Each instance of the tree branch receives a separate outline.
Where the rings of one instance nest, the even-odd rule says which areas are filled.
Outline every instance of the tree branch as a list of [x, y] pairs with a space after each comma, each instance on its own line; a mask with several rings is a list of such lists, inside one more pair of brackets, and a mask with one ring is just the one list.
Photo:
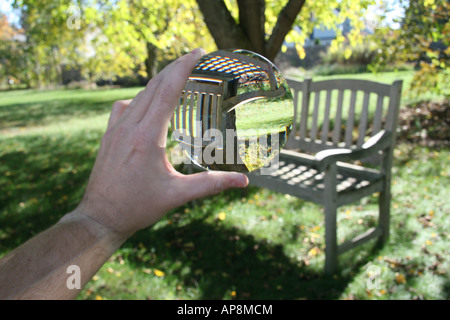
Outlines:
[[238, 47], [239, 48], [249, 48], [250, 44], [249, 39], [242, 29], [236, 22], [227, 8], [223, 0], [196, 0], [202, 13], [206, 24], [219, 49], [229, 49]]
[[239, 24], [248, 38], [251, 45], [250, 49], [261, 54], [265, 55], [265, 0], [236, 0], [239, 8]]
[[265, 52], [268, 59], [273, 60], [280, 49], [283, 43], [284, 39], [287, 34], [292, 28], [294, 23], [297, 16], [301, 10], [306, 0], [290, 0], [281, 11], [279, 15], [275, 26], [272, 31], [272, 33], [268, 40], [266, 44]]

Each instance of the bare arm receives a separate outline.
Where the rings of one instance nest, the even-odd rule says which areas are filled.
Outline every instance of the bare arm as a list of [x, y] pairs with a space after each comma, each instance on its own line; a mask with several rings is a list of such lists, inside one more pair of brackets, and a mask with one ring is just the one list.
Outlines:
[[[74, 212], [67, 215], [54, 226], [31, 239], [15, 250], [0, 260], [0, 299], [68, 299], [75, 298], [83, 287], [107, 260], [120, 246], [126, 239], [122, 236], [105, 228], [98, 223], [80, 214]], [[68, 266], [75, 266], [79, 268], [80, 287], [66, 284], [72, 275]]]
[[244, 187], [249, 183], [246, 175], [229, 172], [207, 172], [186, 176], [179, 173], [169, 163], [165, 152], [168, 124], [180, 94], [194, 66], [203, 53], [198, 49], [171, 64], [149, 82], [145, 90], [141, 91], [132, 101], [118, 101], [114, 105], [84, 197], [76, 209], [64, 217], [55, 225], [27, 242], [0, 260], [0, 298], [57, 299], [67, 299], [76, 297], [80, 290], [67, 288], [67, 279], [71, 276], [67, 272], [67, 268], [72, 265], [78, 266], [81, 274], [81, 288], [88, 281], [124, 241], [137, 231], [153, 224], [169, 211], [191, 200], [220, 192], [231, 187]]

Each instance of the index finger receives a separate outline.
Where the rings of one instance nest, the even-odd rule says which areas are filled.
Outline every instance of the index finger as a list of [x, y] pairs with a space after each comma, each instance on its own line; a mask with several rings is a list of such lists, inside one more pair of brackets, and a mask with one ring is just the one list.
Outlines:
[[205, 53], [204, 49], [199, 48], [194, 50], [190, 53], [176, 60], [166, 67], [154, 80], [158, 82], [157, 84], [153, 83], [149, 83], [146, 90], [150, 90], [149, 95], [151, 95], [151, 100], [146, 112], [141, 121], [142, 125], [147, 126], [157, 123], [162, 124], [167, 126], [173, 114], [175, 107], [179, 102], [181, 93], [185, 86], [189, 76], [198, 61]]

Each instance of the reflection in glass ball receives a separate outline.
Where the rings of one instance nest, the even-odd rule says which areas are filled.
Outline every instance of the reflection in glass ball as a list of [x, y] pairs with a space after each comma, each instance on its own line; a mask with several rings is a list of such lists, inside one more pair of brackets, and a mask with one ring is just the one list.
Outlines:
[[278, 157], [280, 150], [285, 144], [293, 124], [294, 108], [292, 93], [287, 83], [276, 66], [261, 55], [245, 50], [221, 50], [203, 56], [196, 65], [182, 93], [179, 106], [176, 107], [172, 121], [173, 138], [179, 142], [179, 146], [185, 151], [191, 161], [205, 169], [229, 171], [248, 172], [267, 166]]

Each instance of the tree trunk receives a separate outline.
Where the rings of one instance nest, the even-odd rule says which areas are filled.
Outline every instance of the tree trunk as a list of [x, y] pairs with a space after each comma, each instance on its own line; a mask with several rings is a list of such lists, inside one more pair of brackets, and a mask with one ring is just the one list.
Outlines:
[[158, 49], [155, 45], [150, 42], [146, 42], [147, 56], [145, 60], [146, 72], [147, 72], [148, 80], [152, 79], [157, 73], [157, 49]]
[[196, 0], [202, 13], [206, 24], [215, 42], [219, 49], [250, 49], [250, 42], [240, 25], [238, 25], [227, 8], [223, 0]]
[[292, 28], [296, 18], [305, 3], [305, 0], [289, 0], [278, 16], [277, 21], [268, 39], [266, 39], [265, 22], [265, 0], [238, 0], [239, 14], [239, 23], [235, 21], [231, 14], [228, 10], [223, 0], [197, 0], [200, 9], [203, 14], [205, 22], [219, 49], [247, 49], [258, 53], [273, 61], [280, 50], [286, 35]]

